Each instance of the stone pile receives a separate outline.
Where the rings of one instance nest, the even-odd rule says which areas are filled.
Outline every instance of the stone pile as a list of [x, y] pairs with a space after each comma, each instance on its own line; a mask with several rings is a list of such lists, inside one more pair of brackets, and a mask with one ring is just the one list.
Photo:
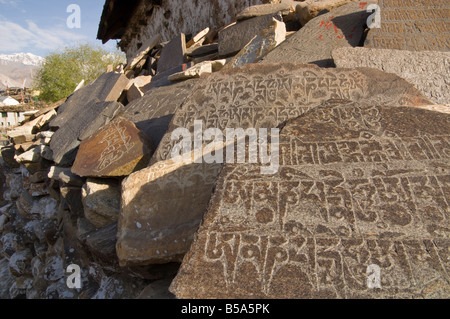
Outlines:
[[[450, 232], [448, 201], [450, 109], [448, 96], [449, 52], [448, 40], [426, 47], [408, 39], [388, 41], [389, 36], [399, 38], [396, 28], [368, 29], [369, 5], [377, 5], [385, 22], [403, 29], [416, 21], [425, 27], [416, 39], [438, 36], [449, 20], [435, 12], [449, 9], [445, 1], [394, 1], [306, 0], [251, 6], [239, 13], [234, 22], [217, 30], [207, 26], [190, 36], [182, 33], [165, 43], [158, 34], [147, 41], [123, 65], [74, 92], [67, 100], [43, 110], [9, 134], [10, 143], [2, 148], [0, 228], [0, 298], [308, 298], [448, 298], [450, 294], [449, 260]], [[257, 161], [233, 163], [206, 161], [239, 146], [229, 128], [268, 133], [266, 138], [259, 136]], [[81, 267], [82, 289], [68, 289], [66, 268], [73, 263]], [[381, 269], [381, 288], [372, 289], [367, 286], [367, 268], [374, 265]], [[246, 160], [255, 154], [248, 139], [243, 142]], [[391, 8], [400, 3], [403, 9], [396, 16]], [[272, 162], [262, 161], [264, 147]], [[416, 47], [406, 52], [400, 42]]]

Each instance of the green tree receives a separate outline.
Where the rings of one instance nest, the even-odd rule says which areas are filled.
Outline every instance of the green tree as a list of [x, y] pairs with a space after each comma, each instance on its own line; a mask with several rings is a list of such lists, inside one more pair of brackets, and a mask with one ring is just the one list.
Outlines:
[[79, 83], [84, 79], [86, 84], [94, 80], [106, 71], [108, 65], [116, 66], [121, 63], [125, 63], [125, 58], [123, 54], [117, 53], [111, 53], [99, 47], [95, 47], [88, 44], [82, 44], [75, 47], [69, 48], [65, 48], [63, 51], [50, 53], [45, 59], [44, 63], [38, 71], [34, 82], [35, 89], [41, 92], [39, 98], [48, 102], [54, 102], [70, 95]]

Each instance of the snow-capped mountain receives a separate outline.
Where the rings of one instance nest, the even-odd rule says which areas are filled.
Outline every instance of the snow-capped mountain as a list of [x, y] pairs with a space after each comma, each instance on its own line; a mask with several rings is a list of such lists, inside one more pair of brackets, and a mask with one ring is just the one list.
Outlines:
[[18, 53], [14, 54], [6, 55], [0, 54], [0, 64], [7, 64], [12, 62], [19, 63], [29, 66], [40, 66], [46, 60], [42, 57], [38, 56], [31, 53]]
[[0, 89], [2, 90], [8, 87], [22, 87], [22, 79], [23, 77], [26, 87], [32, 87], [33, 78], [36, 73], [36, 70], [41, 66], [45, 59], [39, 56], [35, 55], [31, 53], [15, 53], [17, 54], [4, 55], [0, 53]]

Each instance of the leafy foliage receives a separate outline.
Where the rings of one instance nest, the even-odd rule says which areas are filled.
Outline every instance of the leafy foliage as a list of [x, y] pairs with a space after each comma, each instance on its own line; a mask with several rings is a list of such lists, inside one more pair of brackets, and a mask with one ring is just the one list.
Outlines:
[[116, 66], [124, 61], [124, 55], [119, 53], [111, 53], [99, 47], [94, 47], [88, 44], [82, 44], [72, 48], [67, 48], [60, 52], [54, 52], [48, 55], [44, 63], [38, 71], [35, 82], [35, 89], [41, 92], [39, 98], [45, 101], [54, 102], [70, 95], [79, 83], [84, 79], [86, 84], [94, 80], [106, 71], [108, 65]]

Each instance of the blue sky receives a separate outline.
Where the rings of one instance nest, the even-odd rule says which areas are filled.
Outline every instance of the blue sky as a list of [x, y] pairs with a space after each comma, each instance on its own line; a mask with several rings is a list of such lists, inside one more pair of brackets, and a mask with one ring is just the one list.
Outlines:
[[[51, 52], [81, 43], [87, 43], [102, 45], [100, 40], [96, 40], [97, 32], [105, 0], [0, 0], [0, 54], [7, 54], [24, 52], [31, 53], [45, 57]], [[71, 13], [67, 13], [67, 9], [70, 4], [76, 4], [80, 6], [81, 12], [81, 28], [74, 28], [72, 29], [67, 26], [67, 20]], [[116, 41], [111, 40], [103, 47], [109, 51], [116, 51]]]

